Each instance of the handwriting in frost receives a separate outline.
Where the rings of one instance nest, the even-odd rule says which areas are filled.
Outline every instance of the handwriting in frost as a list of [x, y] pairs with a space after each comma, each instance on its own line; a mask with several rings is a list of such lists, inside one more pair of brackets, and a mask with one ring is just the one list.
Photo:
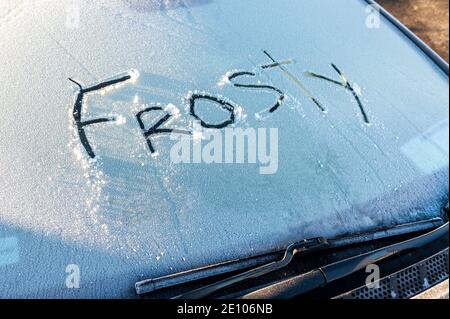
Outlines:
[[[188, 95], [186, 99], [189, 107], [190, 116], [197, 120], [202, 127], [209, 129], [222, 129], [235, 124], [237, 106], [232, 102], [224, 98], [205, 93], [194, 93]], [[78, 82], [69, 78], [70, 81], [77, 85], [79, 89], [72, 113], [80, 141], [89, 157], [94, 159], [96, 156], [85, 132], [86, 127], [97, 124], [117, 121], [114, 117], [108, 118], [100, 118], [83, 121], [82, 113], [85, 96], [90, 94], [109, 91], [129, 82], [135, 82], [140, 75], [135, 69], [89, 87], [84, 87]], [[152, 155], [157, 153], [151, 139], [156, 135], [174, 134], [193, 135], [193, 128], [171, 128], [167, 126], [171, 121], [179, 116], [178, 108], [164, 108], [155, 104], [138, 112], [135, 117], [145, 139], [149, 150]], [[230, 83], [236, 88], [267, 91], [276, 93], [276, 100], [274, 104], [264, 108], [264, 112], [271, 114], [278, 110], [283, 104], [286, 97], [283, 91], [273, 85], [236, 82], [238, 78], [247, 77], [257, 77], [256, 73], [251, 71], [238, 71], [225, 75], [225, 81]], [[266, 51], [262, 52], [270, 59], [271, 63], [260, 67], [262, 71], [278, 68], [299, 88], [301, 92], [317, 106], [320, 111], [325, 112], [325, 108], [298, 78], [284, 66], [293, 63], [293, 60], [277, 61]], [[338, 67], [333, 64], [331, 65], [340, 77], [339, 81], [311, 72], [306, 72], [305, 75], [323, 80], [341, 86], [352, 94], [355, 99], [362, 114], [365, 123], [369, 124], [369, 118], [356, 90]], [[206, 101], [229, 113], [229, 117], [219, 123], [210, 123], [203, 119], [196, 111], [196, 103], [201, 100]], [[144, 120], [144, 116], [153, 113], [166, 113], [148, 128]]]
[[305, 72], [305, 75], [308, 76], [313, 77], [324, 80], [342, 87], [347, 90], [352, 94], [356, 101], [363, 117], [363, 119], [366, 124], [370, 124], [370, 120], [361, 100], [357, 92], [353, 86], [348, 80], [344, 74], [335, 64], [331, 64], [332, 68], [337, 72], [340, 78], [340, 81], [334, 80], [325, 76], [317, 74], [313, 72]]
[[105, 80], [104, 82], [88, 87], [84, 88], [81, 84], [70, 78], [68, 79], [79, 87], [79, 91], [76, 98], [72, 113], [79, 137], [80, 141], [90, 158], [95, 158], [95, 154], [87, 138], [85, 130], [87, 126], [108, 122], [112, 122], [116, 120], [115, 118], [101, 118], [85, 121], [82, 120], [82, 111], [85, 95], [95, 92], [100, 92], [114, 88], [125, 82], [131, 81], [135, 82], [139, 75], [139, 73], [135, 70], [130, 70], [132, 71], [120, 75], [112, 79]]

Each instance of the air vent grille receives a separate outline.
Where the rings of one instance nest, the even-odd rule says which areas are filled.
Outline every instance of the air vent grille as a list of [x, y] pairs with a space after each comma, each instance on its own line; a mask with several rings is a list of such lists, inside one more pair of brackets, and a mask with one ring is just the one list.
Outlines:
[[379, 288], [369, 288], [365, 286], [339, 296], [335, 299], [408, 299], [413, 297], [449, 278], [449, 269], [448, 264], [449, 260], [448, 249], [439, 253], [414, 265], [389, 276], [382, 278], [379, 283]]

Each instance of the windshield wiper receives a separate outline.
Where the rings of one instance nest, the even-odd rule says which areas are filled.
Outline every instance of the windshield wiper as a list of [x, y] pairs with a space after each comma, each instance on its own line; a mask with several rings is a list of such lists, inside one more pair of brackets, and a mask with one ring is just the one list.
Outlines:
[[282, 259], [247, 271], [206, 286], [188, 292], [175, 297], [172, 299], [198, 299], [205, 298], [218, 291], [234, 285], [248, 280], [257, 278], [285, 267], [289, 265], [295, 256], [297, 254], [318, 249], [323, 248], [329, 245], [327, 240], [321, 236], [316, 238], [303, 240], [289, 245], [286, 250]]
[[248, 299], [288, 299], [302, 294], [317, 288], [323, 287], [329, 283], [348, 276], [360, 270], [365, 269], [368, 265], [377, 263], [387, 258], [409, 250], [420, 248], [442, 237], [446, 234], [448, 235], [449, 226], [448, 221], [446, 224], [432, 231], [420, 236], [386, 247], [330, 264], [316, 269], [306, 273], [289, 278], [247, 294], [241, 298]]
[[[235, 283], [239, 283], [245, 280], [258, 277], [282, 268], [289, 264], [295, 254], [342, 247], [400, 235], [426, 231], [430, 229], [435, 229], [443, 224], [443, 219], [437, 217], [427, 220], [405, 224], [389, 228], [381, 228], [368, 232], [332, 239], [316, 238], [299, 241], [293, 244], [289, 245], [281, 251], [276, 251], [265, 254], [242, 259], [233, 260], [217, 264], [210, 265], [160, 277], [146, 279], [135, 283], [135, 290], [138, 295], [142, 295], [152, 293], [174, 287], [180, 287], [184, 285], [189, 285], [194, 282], [217, 276], [223, 276], [227, 273], [237, 272], [243, 269], [253, 269], [243, 274], [221, 281], [221, 285], [225, 283], [227, 287]], [[206, 294], [207, 290], [211, 292], [221, 290], [217, 282], [200, 290], [195, 290], [195, 294], [183, 294], [176, 298], [199, 298]]]
[[[247, 265], [246, 268], [252, 267], [252, 270], [229, 279], [234, 281], [239, 282], [265, 274], [282, 268], [289, 264], [294, 256], [299, 253], [304, 253], [323, 248], [330, 246], [325, 238], [317, 238], [302, 240], [289, 245], [284, 251], [284, 257], [278, 261], [274, 261], [275, 254], [270, 254], [246, 260], [237, 260], [209, 266], [166, 276], [157, 278], [143, 280], [136, 283], [135, 286], [136, 292], [140, 295], [183, 284], [221, 274], [227, 268], [227, 272], [238, 271]], [[198, 291], [198, 296], [205, 293], [206, 291], [219, 290], [216, 288], [219, 283], [215, 283], [213, 287], [203, 287], [203, 292]], [[260, 265], [264, 262], [264, 265], [256, 268], [256, 265]], [[231, 283], [225, 285], [228, 287]], [[276, 256], [279, 256], [277, 251]]]

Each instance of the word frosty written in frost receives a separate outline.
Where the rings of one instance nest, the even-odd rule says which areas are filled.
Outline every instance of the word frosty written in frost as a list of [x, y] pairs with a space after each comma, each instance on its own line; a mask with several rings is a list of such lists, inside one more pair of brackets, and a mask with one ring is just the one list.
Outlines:
[[[202, 128], [212, 130], [222, 130], [236, 123], [237, 114], [241, 109], [228, 99], [206, 93], [189, 93], [186, 98], [190, 116], [194, 119], [193, 123], [198, 123]], [[79, 139], [88, 156], [93, 159], [96, 155], [87, 137], [85, 129], [89, 126], [103, 123], [120, 121], [120, 118], [106, 117], [87, 120], [82, 120], [82, 113], [85, 97], [90, 94], [107, 92], [127, 82], [135, 82], [139, 76], [138, 71], [133, 70], [89, 87], [84, 87], [73, 79], [68, 79], [79, 87], [72, 113]], [[180, 110], [170, 103], [166, 108], [158, 105], [148, 107], [138, 112], [135, 117], [152, 156], [158, 154], [151, 138], [161, 135], [182, 135], [195, 138], [196, 131], [195, 127], [181, 128], [168, 127], [169, 123], [180, 116]], [[255, 115], [258, 119], [260, 113], [265, 112], [272, 114], [281, 108], [285, 99], [285, 93], [280, 89], [272, 85], [257, 83], [242, 83], [238, 78], [252, 78], [257, 76], [256, 72], [246, 71], [228, 72], [221, 81], [221, 85], [228, 84], [241, 89], [248, 89], [273, 92], [276, 96], [274, 103]], [[341, 87], [352, 94], [359, 108], [364, 122], [370, 124], [369, 117], [360, 98], [359, 88], [351, 84], [345, 75], [335, 64], [330, 64], [339, 77], [338, 81], [313, 72], [305, 72], [306, 76], [316, 78]], [[294, 60], [277, 61], [266, 51], [262, 51], [270, 59], [271, 63], [259, 67], [263, 70], [278, 68], [300, 91], [306, 97], [322, 112], [326, 112], [326, 109], [298, 78], [287, 69], [286, 65], [290, 64]], [[196, 107], [199, 101], [203, 101], [228, 114], [227, 118], [217, 123], [211, 123], [202, 118], [197, 112]], [[155, 123], [147, 126], [144, 118], [153, 113], [159, 116]]]

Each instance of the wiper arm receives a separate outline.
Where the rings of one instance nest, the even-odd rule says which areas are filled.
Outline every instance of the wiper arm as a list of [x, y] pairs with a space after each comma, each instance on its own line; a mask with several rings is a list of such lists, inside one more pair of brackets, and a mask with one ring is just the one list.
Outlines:
[[271, 299], [285, 299], [297, 296], [317, 288], [322, 287], [329, 283], [347, 276], [360, 270], [364, 269], [370, 264], [375, 264], [387, 258], [405, 251], [422, 247], [440, 238], [449, 232], [449, 224], [447, 223], [432, 231], [420, 236], [357, 256], [333, 263], [311, 271], [282, 281], [255, 291], [243, 296], [244, 299], [260, 299], [264, 298]]
[[[272, 263], [276, 260], [281, 260], [280, 254], [286, 254], [287, 248], [281, 251], [273, 252], [249, 258], [229, 261], [168, 275], [162, 277], [145, 279], [135, 283], [135, 289], [137, 294], [141, 295], [146, 294], [176, 286], [186, 285], [190, 283], [219, 275], [238, 271], [244, 269], [259, 267], [264, 264]], [[432, 229], [442, 225], [442, 218], [433, 218], [433, 219], [417, 222], [400, 225], [393, 228], [375, 230], [371, 232], [363, 233], [349, 237], [345, 237], [325, 240], [322, 237], [319, 241], [327, 242], [327, 245], [320, 245], [314, 249], [315, 244], [318, 240], [318, 238], [297, 242], [298, 247], [303, 246], [309, 251], [316, 250], [321, 247], [328, 249], [346, 246], [383, 238]], [[296, 244], [288, 246], [296, 246]]]
[[205, 298], [216, 292], [239, 283], [241, 283], [250, 279], [254, 279], [267, 274], [283, 268], [290, 264], [296, 254], [321, 248], [329, 245], [326, 239], [319, 236], [318, 238], [308, 239], [297, 242], [290, 245], [286, 248], [284, 255], [282, 259], [250, 270], [225, 279], [188, 292], [175, 297], [172, 299], [198, 299]]

